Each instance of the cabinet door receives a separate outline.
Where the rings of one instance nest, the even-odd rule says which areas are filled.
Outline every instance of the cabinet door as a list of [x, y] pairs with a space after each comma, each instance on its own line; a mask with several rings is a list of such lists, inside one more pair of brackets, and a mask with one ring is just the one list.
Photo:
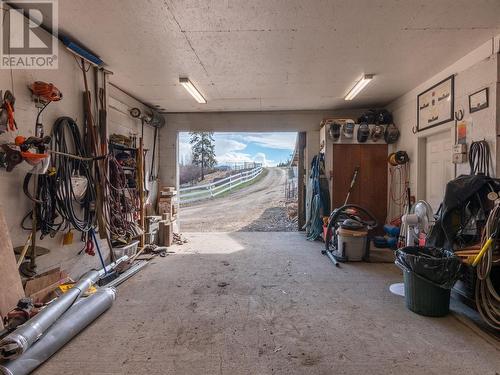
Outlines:
[[[333, 147], [333, 162], [332, 169], [333, 173], [332, 180], [332, 190], [331, 194], [332, 200], [332, 209], [342, 206], [344, 204], [354, 171], [356, 167], [361, 167], [361, 146], [356, 144], [355, 145], [341, 144], [335, 144]], [[359, 180], [357, 180], [349, 199], [349, 203], [358, 203], [360, 198], [360, 191]]]
[[387, 175], [388, 165], [387, 161], [388, 151], [387, 145], [382, 144], [378, 145], [367, 145], [361, 149], [361, 165], [358, 182], [362, 191], [359, 201], [361, 206], [366, 208], [375, 215], [379, 224], [379, 230], [376, 232], [383, 233], [380, 230], [385, 222], [387, 214]]
[[331, 194], [332, 200], [332, 209], [343, 205], [348, 191], [355, 168], [359, 166], [359, 171], [355, 185], [349, 199], [348, 203], [357, 204], [367, 209], [375, 215], [380, 225], [377, 231], [380, 234], [382, 226], [385, 222], [387, 213], [387, 161], [388, 149], [386, 144], [367, 144], [361, 145], [335, 144], [333, 147], [333, 169], [332, 190]]

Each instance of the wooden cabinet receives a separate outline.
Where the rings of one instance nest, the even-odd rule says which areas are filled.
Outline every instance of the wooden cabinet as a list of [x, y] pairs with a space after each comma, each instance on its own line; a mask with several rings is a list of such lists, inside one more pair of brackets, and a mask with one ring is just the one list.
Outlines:
[[386, 219], [387, 211], [387, 174], [388, 168], [387, 164], [388, 148], [387, 144], [370, 144], [333, 144], [333, 156], [331, 192], [332, 209], [343, 205], [348, 191], [355, 168], [359, 166], [359, 171], [355, 185], [350, 197], [349, 203], [357, 204], [367, 209], [375, 215], [379, 223], [379, 232]]

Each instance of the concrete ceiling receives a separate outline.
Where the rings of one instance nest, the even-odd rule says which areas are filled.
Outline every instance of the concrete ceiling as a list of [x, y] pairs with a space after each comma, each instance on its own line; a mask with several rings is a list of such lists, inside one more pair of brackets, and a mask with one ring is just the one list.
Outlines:
[[[101, 57], [114, 73], [111, 82], [148, 104], [158, 105], [169, 112], [262, 110], [331, 109], [384, 105], [424, 81], [500, 32], [500, 0], [417, 0], [411, 1], [381, 0], [149, 0], [67, 0], [59, 2], [59, 24], [61, 31], [74, 37]], [[342, 99], [353, 84], [364, 73], [376, 74], [375, 80], [351, 103]], [[178, 83], [179, 76], [188, 76], [208, 99], [208, 104], [198, 105]]]

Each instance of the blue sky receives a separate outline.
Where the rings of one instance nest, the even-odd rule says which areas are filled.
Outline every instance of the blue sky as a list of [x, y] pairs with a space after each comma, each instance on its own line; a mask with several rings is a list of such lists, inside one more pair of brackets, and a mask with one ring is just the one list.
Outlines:
[[[279, 163], [287, 160], [294, 149], [296, 140], [296, 133], [292, 132], [254, 133], [228, 133], [216, 132], [214, 134], [216, 158], [219, 164], [235, 162], [253, 161], [262, 163], [266, 166], [274, 166]], [[179, 159], [181, 163], [190, 163], [191, 148], [189, 142], [189, 133], [182, 132], [179, 136]]]

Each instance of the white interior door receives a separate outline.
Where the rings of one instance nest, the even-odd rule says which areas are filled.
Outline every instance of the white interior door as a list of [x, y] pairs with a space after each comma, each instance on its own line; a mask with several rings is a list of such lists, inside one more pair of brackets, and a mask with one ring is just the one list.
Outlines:
[[445, 131], [428, 137], [426, 144], [426, 201], [432, 206], [434, 213], [437, 211], [443, 199], [447, 182], [453, 178], [452, 147], [452, 141], [450, 131]]

